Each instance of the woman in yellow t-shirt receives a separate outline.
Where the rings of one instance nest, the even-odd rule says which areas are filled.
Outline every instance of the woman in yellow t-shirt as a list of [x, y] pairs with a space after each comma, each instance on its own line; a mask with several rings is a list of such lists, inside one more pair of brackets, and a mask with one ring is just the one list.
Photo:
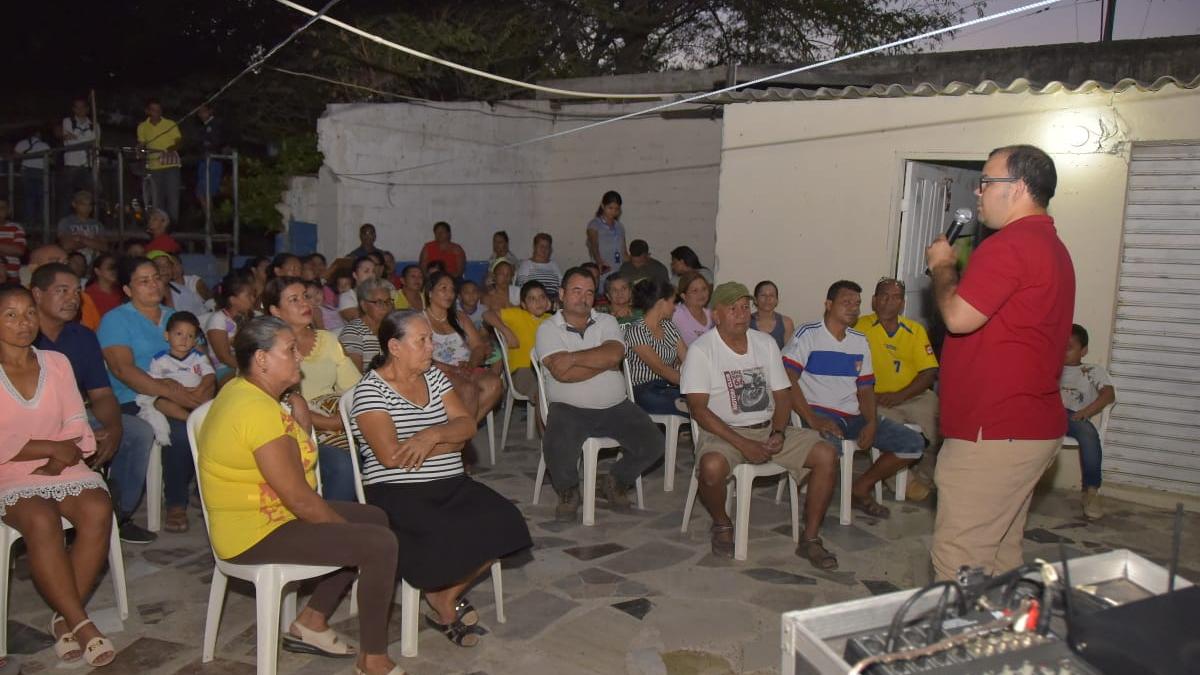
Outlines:
[[290, 414], [279, 401], [286, 391], [300, 382], [300, 357], [294, 332], [278, 317], [258, 317], [239, 330], [233, 344], [239, 375], [219, 392], [197, 437], [199, 481], [208, 514], [209, 533], [215, 555], [236, 565], [281, 563], [345, 567], [319, 581], [306, 608], [300, 612], [281, 641], [285, 650], [335, 657], [354, 657], [357, 652], [328, 626], [327, 620], [355, 578], [357, 567], [361, 654], [357, 654], [357, 671], [374, 675], [399, 675], [403, 672], [387, 656], [387, 627], [398, 555], [397, 543], [384, 512], [375, 507], [348, 502], [328, 502], [315, 492], [317, 452], [309, 437], [310, 416], [302, 398], [293, 394], [288, 400], [294, 408]]
[[551, 303], [540, 281], [529, 280], [520, 289], [520, 306], [486, 311], [483, 318], [486, 323], [494, 328], [503, 338], [508, 350], [507, 360], [514, 388], [536, 404], [537, 398], [537, 382], [530, 363], [530, 352], [535, 343], [537, 328], [546, 317]]
[[356, 501], [352, 467], [342, 421], [337, 409], [339, 396], [359, 381], [360, 372], [343, 350], [337, 338], [331, 332], [313, 328], [313, 308], [305, 297], [306, 284], [299, 277], [277, 277], [267, 282], [263, 292], [263, 305], [269, 314], [284, 321], [296, 337], [298, 351], [302, 357], [300, 367], [303, 377], [300, 383], [300, 393], [308, 405], [318, 440], [319, 463], [324, 494], [329, 500]]

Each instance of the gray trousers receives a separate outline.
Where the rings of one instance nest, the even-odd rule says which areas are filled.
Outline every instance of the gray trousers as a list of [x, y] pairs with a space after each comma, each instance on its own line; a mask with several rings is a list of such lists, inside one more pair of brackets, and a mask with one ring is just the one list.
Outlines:
[[642, 409], [629, 400], [625, 400], [607, 409], [585, 409], [562, 403], [551, 403], [542, 446], [545, 459], [552, 484], [558, 493], [578, 486], [580, 481], [578, 465], [584, 441], [590, 437], [609, 437], [620, 443], [622, 451], [621, 457], [610, 470], [619, 486], [627, 488], [633, 485], [638, 477], [663, 457], [665, 440], [663, 434]]
[[149, 204], [167, 212], [171, 219], [172, 224], [178, 224], [179, 199], [181, 184], [181, 175], [179, 167], [168, 168], [150, 171], [151, 186], [152, 192], [148, 199]]

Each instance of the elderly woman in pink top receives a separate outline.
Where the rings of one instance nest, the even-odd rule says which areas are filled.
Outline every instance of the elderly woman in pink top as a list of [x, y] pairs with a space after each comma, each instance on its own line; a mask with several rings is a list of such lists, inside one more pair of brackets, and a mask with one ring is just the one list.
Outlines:
[[697, 338], [713, 327], [712, 313], [708, 306], [712, 288], [706, 278], [696, 271], [691, 271], [683, 274], [680, 278], [678, 287], [679, 299], [672, 318], [685, 345], [689, 345]]
[[[30, 291], [18, 286], [1, 286], [0, 297], [0, 419], [9, 421], [0, 428], [0, 518], [25, 538], [34, 584], [54, 611], [49, 626], [57, 656], [66, 663], [83, 659], [92, 666], [108, 665], [116, 656], [112, 642], [102, 635], [86, 614], [85, 603], [100, 573], [107, 555], [113, 508], [103, 480], [84, 460], [95, 452], [96, 444], [70, 363], [61, 353], [37, 350], [31, 346], [38, 332], [37, 312]], [[72, 522], [77, 533], [69, 554], [65, 546], [61, 518]]]

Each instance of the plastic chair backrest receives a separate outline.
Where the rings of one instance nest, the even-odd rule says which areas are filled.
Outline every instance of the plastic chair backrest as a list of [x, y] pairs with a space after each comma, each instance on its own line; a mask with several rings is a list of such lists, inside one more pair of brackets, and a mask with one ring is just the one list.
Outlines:
[[623, 378], [625, 382], [627, 396], [630, 401], [635, 401], [631, 376], [631, 370], [628, 356], [627, 354], [623, 361]]
[[509, 391], [515, 391], [512, 379], [512, 375], [509, 363], [508, 350], [508, 346], [502, 332], [498, 330], [494, 331], [497, 338], [500, 352], [502, 357], [503, 377], [506, 385]]
[[359, 503], [365, 504], [365, 495], [362, 483], [360, 464], [360, 457], [352, 428], [350, 410], [353, 403], [354, 387], [344, 393], [339, 399], [339, 413], [342, 420], [348, 442], [356, 496]]
[[545, 388], [543, 367], [536, 353], [536, 348], [531, 348], [530, 353], [531, 365], [534, 371], [537, 382], [539, 398], [538, 403], [539, 414], [544, 424], [548, 419], [548, 408], [549, 402], [546, 393]]
[[207, 531], [209, 522], [203, 489], [199, 478], [200, 472], [198, 457], [198, 434], [214, 401], [208, 401], [194, 409], [186, 421], [186, 430], [193, 462], [205, 525]]

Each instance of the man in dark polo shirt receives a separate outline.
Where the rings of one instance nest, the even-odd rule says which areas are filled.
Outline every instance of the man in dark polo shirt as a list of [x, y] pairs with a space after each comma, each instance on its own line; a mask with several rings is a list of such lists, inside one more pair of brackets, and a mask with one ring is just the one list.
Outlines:
[[984, 241], [973, 254], [960, 281], [956, 272], [955, 253], [942, 237], [926, 249], [935, 299], [949, 333], [943, 347], [939, 397], [941, 430], [945, 439], [934, 474], [939, 496], [932, 550], [933, 565], [938, 579], [951, 579], [961, 566], [981, 567], [990, 575], [1022, 564], [1022, 537], [1033, 488], [1054, 457], [1067, 425], [1058, 386], [1072, 321], [1075, 293], [1073, 264], [1046, 210], [1058, 182], [1053, 161], [1045, 152], [1033, 146], [1019, 145], [995, 149], [984, 166], [977, 190], [979, 219], [996, 233]]
[[88, 404], [89, 421], [95, 433], [97, 452], [87, 461], [95, 470], [110, 462], [108, 476], [122, 542], [138, 544], [151, 543], [157, 536], [135, 524], [131, 518], [139, 503], [145, 484], [149, 455], [155, 434], [149, 424], [137, 417], [122, 414], [105, 368], [103, 356], [97, 337], [93, 331], [73, 320], [78, 312], [80, 300], [79, 279], [64, 263], [51, 263], [38, 267], [30, 281], [38, 314], [39, 334], [34, 343], [35, 348], [63, 353], [71, 364], [81, 395]]

